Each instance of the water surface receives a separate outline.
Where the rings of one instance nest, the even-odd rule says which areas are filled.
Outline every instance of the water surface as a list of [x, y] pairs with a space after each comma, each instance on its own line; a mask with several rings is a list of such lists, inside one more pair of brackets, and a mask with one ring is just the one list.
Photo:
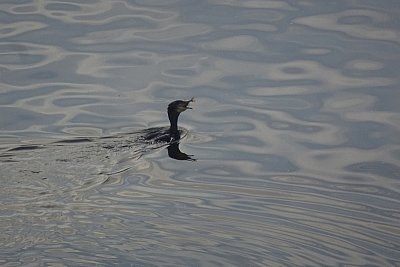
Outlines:
[[[400, 266], [400, 130], [399, 82], [400, 2], [396, 1], [250, 1], [221, 0], [209, 1], [108, 1], [104, 0], [78, 1], [3, 0], [0, 5], [0, 158], [0, 265], [8, 266], [204, 266]], [[194, 109], [181, 114], [180, 124], [186, 135], [179, 144], [180, 151], [194, 157], [197, 161], [177, 160], [168, 157], [167, 145], [148, 144], [139, 138], [141, 130], [168, 125], [165, 106], [175, 99], [189, 99], [193, 96], [197, 98]]]

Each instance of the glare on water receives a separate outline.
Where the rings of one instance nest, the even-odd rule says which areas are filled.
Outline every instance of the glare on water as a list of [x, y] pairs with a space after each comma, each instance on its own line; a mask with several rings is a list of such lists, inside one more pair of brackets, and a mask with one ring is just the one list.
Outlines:
[[[262, 266], [400, 266], [400, 141], [399, 21], [400, 1], [255, 1], [107, 0], [73, 1], [1, 0], [0, 8], [0, 266]], [[193, 97], [198, 100], [179, 119], [182, 139], [172, 144], [150, 142], [142, 137], [168, 128], [166, 107], [171, 101]]]

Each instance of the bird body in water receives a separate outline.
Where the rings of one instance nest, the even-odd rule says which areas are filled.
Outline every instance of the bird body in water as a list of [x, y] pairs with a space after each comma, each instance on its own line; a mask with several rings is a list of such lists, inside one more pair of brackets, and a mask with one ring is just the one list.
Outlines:
[[128, 153], [138, 157], [145, 153], [154, 149], [168, 145], [168, 155], [172, 158], [182, 160], [193, 160], [190, 156], [183, 153], [179, 150], [179, 142], [182, 131], [178, 127], [178, 120], [180, 113], [192, 107], [189, 107], [190, 102], [194, 102], [194, 97], [189, 100], [177, 100], [170, 103], [167, 110], [170, 123], [170, 127], [159, 127], [147, 129], [137, 132], [94, 138], [89, 137], [61, 140], [45, 144], [29, 145], [22, 145], [6, 149], [7, 155], [0, 155], [4, 156], [0, 162], [4, 160], [9, 161], [14, 161], [20, 152], [24, 154], [32, 153], [36, 160], [46, 162], [49, 158], [54, 157], [57, 162], [71, 163], [81, 161], [83, 165], [86, 158], [88, 160], [96, 158], [100, 162], [105, 158], [109, 158], [114, 152], [116, 158], [118, 154]]
[[193, 97], [189, 100], [178, 100], [171, 102], [168, 106], [167, 110], [168, 116], [170, 123], [170, 127], [167, 129], [159, 128], [149, 129], [144, 137], [146, 141], [171, 143], [172, 142], [179, 141], [181, 137], [181, 133], [178, 127], [178, 119], [180, 114], [186, 110], [191, 108], [189, 106], [190, 102], [195, 102]]

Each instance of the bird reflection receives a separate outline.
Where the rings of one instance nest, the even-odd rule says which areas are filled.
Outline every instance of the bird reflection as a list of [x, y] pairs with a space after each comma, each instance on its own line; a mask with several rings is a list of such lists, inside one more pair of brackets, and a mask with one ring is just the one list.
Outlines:
[[173, 159], [180, 160], [195, 161], [197, 160], [193, 158], [192, 159], [193, 155], [189, 155], [180, 151], [179, 144], [179, 142], [174, 142], [167, 147], [168, 152], [168, 156]]

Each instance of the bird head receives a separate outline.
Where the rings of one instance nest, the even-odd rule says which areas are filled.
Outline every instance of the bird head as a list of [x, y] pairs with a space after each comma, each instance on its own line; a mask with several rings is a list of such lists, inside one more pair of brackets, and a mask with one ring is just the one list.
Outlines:
[[180, 113], [188, 109], [193, 109], [187, 105], [191, 104], [189, 103], [195, 101], [194, 97], [193, 97], [189, 100], [177, 100], [173, 102], [171, 102], [168, 106], [168, 111], [179, 113]]

